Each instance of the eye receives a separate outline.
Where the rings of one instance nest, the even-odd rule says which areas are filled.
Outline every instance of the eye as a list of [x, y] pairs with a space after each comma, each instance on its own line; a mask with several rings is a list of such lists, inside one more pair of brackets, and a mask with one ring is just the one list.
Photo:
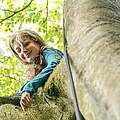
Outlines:
[[25, 46], [29, 45], [30, 42], [27, 42], [23, 45]]
[[25, 47], [29, 45], [30, 43], [30, 41], [24, 42], [24, 45], [23, 46]]
[[24, 55], [22, 54], [21, 53], [21, 58], [24, 59], [25, 59]]
[[21, 52], [21, 48], [16, 48], [16, 52], [19, 53]]

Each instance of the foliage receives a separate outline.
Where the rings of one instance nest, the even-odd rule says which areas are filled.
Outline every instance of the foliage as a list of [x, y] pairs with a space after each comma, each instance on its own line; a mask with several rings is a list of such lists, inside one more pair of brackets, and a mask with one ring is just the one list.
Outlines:
[[[13, 57], [9, 51], [8, 44], [8, 40], [13, 33], [18, 30], [25, 29], [25, 28], [33, 30], [37, 32], [43, 37], [47, 44], [53, 47], [57, 48], [61, 50], [63, 49], [62, 42], [62, 15], [62, 9], [63, 1], [61, 0], [30, 0], [1, 0], [0, 3], [0, 34], [0, 38], [3, 43], [1, 44], [0, 42], [0, 48], [5, 43], [6, 47], [0, 49], [0, 62], [1, 60], [0, 67], [0, 96], [9, 95], [13, 94], [17, 90], [22, 86], [24, 78], [24, 69], [23, 67], [14, 56]], [[6, 49], [7, 51], [8, 54], [6, 54]]]

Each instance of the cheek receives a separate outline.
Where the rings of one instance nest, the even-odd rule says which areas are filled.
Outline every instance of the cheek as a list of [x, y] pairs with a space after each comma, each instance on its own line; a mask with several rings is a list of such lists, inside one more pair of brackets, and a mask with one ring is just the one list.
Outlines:
[[31, 46], [31, 48], [34, 52], [38, 53], [39, 52], [39, 48], [35, 46]]

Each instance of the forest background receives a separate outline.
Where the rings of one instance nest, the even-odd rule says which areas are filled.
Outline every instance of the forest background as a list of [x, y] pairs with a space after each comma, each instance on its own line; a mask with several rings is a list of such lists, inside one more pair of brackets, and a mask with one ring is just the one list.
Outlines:
[[25, 77], [24, 68], [22, 64], [14, 57], [10, 50], [8, 45], [8, 41], [13, 34], [18, 30], [25, 29], [30, 29], [36, 31], [41, 36], [42, 36], [45, 41], [48, 45], [52, 47], [57, 48], [63, 51], [63, 36], [62, 31], [63, 19], [63, 0], [1, 0], [0, 3], [0, 96], [8, 96], [13, 94], [23, 85], [25, 81]]

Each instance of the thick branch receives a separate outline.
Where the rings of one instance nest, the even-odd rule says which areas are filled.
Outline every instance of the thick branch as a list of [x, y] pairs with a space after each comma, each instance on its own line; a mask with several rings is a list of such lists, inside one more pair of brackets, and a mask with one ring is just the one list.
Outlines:
[[0, 106], [4, 104], [11, 104], [20, 106], [20, 101], [21, 95], [11, 95], [13, 96], [4, 97], [0, 97]]

